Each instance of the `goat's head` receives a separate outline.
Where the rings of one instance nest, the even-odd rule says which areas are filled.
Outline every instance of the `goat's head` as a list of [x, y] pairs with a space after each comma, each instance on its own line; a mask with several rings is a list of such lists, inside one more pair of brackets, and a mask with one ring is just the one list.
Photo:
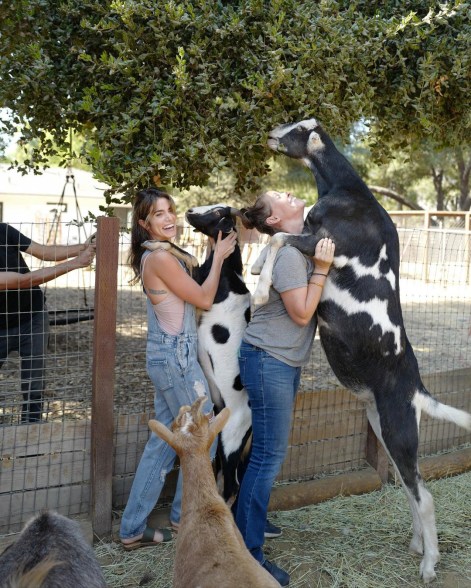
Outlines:
[[290, 123], [281, 125], [277, 127], [269, 133], [267, 143], [269, 148], [277, 152], [298, 160], [304, 160], [324, 147], [325, 135], [320, 125], [316, 119], [309, 119], [296, 123]]
[[186, 219], [194, 229], [216, 240], [220, 230], [223, 234], [223, 238], [235, 229], [235, 216], [240, 216], [240, 211], [232, 207], [221, 204], [210, 205], [190, 208], [186, 213]]
[[170, 430], [160, 422], [153, 420], [149, 420], [149, 426], [152, 431], [168, 443], [176, 452], [179, 456], [187, 452], [196, 453], [208, 453], [215, 438], [225, 425], [230, 415], [230, 410], [226, 407], [212, 420], [206, 415], [202, 414], [202, 407], [206, 401], [206, 397], [198, 397], [192, 406], [182, 406]]

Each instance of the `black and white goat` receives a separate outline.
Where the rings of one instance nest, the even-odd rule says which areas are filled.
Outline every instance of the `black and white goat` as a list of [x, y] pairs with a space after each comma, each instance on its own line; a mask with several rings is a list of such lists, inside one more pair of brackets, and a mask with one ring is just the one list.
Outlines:
[[[451, 421], [471, 431], [471, 415], [439, 402], [431, 396], [422, 383], [416, 358], [405, 332], [399, 296], [399, 242], [397, 232], [391, 218], [376, 200], [366, 185], [315, 119], [309, 119], [298, 123], [281, 125], [269, 133], [268, 146], [273, 150], [303, 162], [314, 173], [320, 199], [307, 215], [302, 235], [278, 233], [273, 236], [253, 300], [256, 305], [262, 303], [268, 295], [273, 264], [278, 248], [286, 244], [294, 246], [307, 255], [313, 256], [317, 242], [324, 237], [331, 237], [336, 245], [335, 259], [324, 287], [317, 313], [321, 341], [330, 365], [341, 383], [366, 402], [367, 415], [374, 432], [383, 444], [399, 475], [410, 503], [413, 521], [413, 535], [410, 545], [410, 551], [423, 555], [419, 571], [426, 583], [436, 578], [435, 568], [439, 555], [433, 500], [419, 473], [417, 458], [421, 410], [434, 417]], [[258, 273], [260, 266], [251, 271]]]
[[[250, 293], [242, 277], [243, 266], [240, 247], [237, 243], [234, 251], [223, 263], [217, 292], [211, 309], [200, 313], [198, 323], [198, 357], [208, 382], [212, 399], [218, 412], [227, 406], [230, 410], [230, 417], [220, 435], [220, 444], [224, 485], [223, 495], [226, 500], [232, 499], [237, 493], [237, 468], [251, 431], [251, 413], [246, 392], [242, 385], [239, 371], [238, 352], [244, 331], [250, 318]], [[224, 205], [219, 204], [191, 208], [186, 213], [186, 219], [194, 229], [215, 240], [221, 230], [223, 237], [236, 229], [235, 216], [240, 214], [238, 210]], [[213, 251], [195, 273], [195, 277], [200, 284], [206, 279], [212, 265]]]
[[[199, 312], [198, 325], [198, 357], [208, 382], [212, 400], [218, 412], [227, 406], [230, 410], [230, 417], [220, 436], [220, 454], [224, 484], [223, 495], [226, 501], [233, 499], [238, 489], [237, 468], [251, 431], [251, 413], [246, 392], [241, 383], [238, 360], [238, 351], [245, 328], [250, 318], [250, 293], [242, 277], [243, 266], [240, 248], [237, 243], [234, 252], [223, 262], [218, 288], [211, 310]], [[241, 214], [238, 210], [222, 204], [190, 208], [186, 213], [186, 219], [195, 230], [216, 241], [220, 230], [224, 238], [236, 228], [235, 217]], [[201, 285], [208, 276], [213, 258], [213, 251], [199, 268], [195, 259], [173, 244], [151, 241], [143, 244], [148, 248], [164, 247], [191, 267], [193, 276]]]
[[26, 524], [16, 541], [0, 555], [0, 588], [106, 588], [106, 582], [93, 550], [85, 539], [78, 523], [53, 511], [46, 511], [39, 514]]

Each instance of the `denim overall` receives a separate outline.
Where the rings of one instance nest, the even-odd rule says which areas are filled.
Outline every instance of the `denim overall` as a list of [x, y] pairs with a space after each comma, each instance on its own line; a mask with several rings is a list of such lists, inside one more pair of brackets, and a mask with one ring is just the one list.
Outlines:
[[[191, 405], [199, 396], [206, 395], [208, 399], [203, 408], [205, 414], [210, 413], [213, 409], [207, 382], [197, 358], [197, 333], [195, 307], [185, 301], [182, 333], [175, 335], [166, 334], [160, 327], [151, 302], [147, 297], [147, 312], [148, 326], [146, 360], [147, 371], [155, 389], [154, 401], [155, 419], [170, 428], [182, 405]], [[138, 466], [126, 507], [123, 513], [120, 530], [120, 538], [132, 538], [140, 534], [145, 530], [148, 517], [158, 501], [167, 474], [172, 470], [176, 455], [175, 451], [152, 431]], [[178, 523], [180, 518], [182, 491], [182, 478], [180, 469], [170, 516], [172, 522]], [[217, 445], [216, 441], [211, 448], [211, 458], [214, 458]]]

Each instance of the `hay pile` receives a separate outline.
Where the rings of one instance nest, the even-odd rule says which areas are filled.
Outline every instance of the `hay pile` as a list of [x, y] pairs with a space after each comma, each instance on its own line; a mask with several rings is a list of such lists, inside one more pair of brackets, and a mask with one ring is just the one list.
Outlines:
[[[418, 577], [420, 558], [409, 554], [408, 547], [411, 536], [411, 518], [407, 500], [401, 488], [388, 485], [383, 490], [362, 496], [342, 497], [320, 504], [291, 511], [270, 513], [270, 519], [284, 529], [281, 538], [267, 540], [265, 548], [266, 556], [291, 573], [291, 588], [388, 588], [423, 587]], [[437, 567], [438, 577], [432, 588], [471, 588], [471, 471], [456, 477], [430, 482], [426, 485], [434, 496], [440, 549], [442, 558]], [[173, 543], [127, 553], [118, 544], [104, 543], [96, 546], [96, 553], [102, 564], [110, 588], [146, 586], [150, 588], [171, 588], [174, 547]]]

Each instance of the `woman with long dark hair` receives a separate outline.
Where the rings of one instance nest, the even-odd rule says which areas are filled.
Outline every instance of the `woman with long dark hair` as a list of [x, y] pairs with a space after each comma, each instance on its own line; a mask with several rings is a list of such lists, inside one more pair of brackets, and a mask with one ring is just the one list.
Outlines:
[[[198, 396], [206, 395], [208, 399], [203, 410], [209, 415], [213, 409], [207, 382], [197, 358], [197, 328], [195, 314], [195, 306], [206, 310], [211, 307], [216, 293], [223, 261], [235, 250], [236, 232], [223, 239], [219, 236], [215, 246], [213, 263], [207, 279], [200, 285], [191, 276], [186, 264], [178, 259], [169, 251], [161, 249], [149, 250], [142, 245], [147, 241], [171, 242], [176, 237], [176, 206], [171, 196], [160, 190], [151, 188], [137, 192], [133, 208], [130, 262], [135, 274], [135, 281], [141, 281], [146, 295], [148, 326], [146, 358], [147, 371], [155, 389], [154, 403], [156, 419], [170, 428], [182, 405], [192, 405]], [[123, 546], [128, 550], [158, 544], [172, 538], [169, 529], [152, 529], [147, 526], [147, 519], [157, 502], [164, 484], [166, 475], [172, 468], [176, 455], [173, 449], [152, 432], [138, 466], [129, 497], [121, 522], [120, 535]], [[180, 473], [170, 516], [171, 523], [177, 528], [180, 517], [182, 481]], [[214, 458], [215, 446], [211, 452]]]

